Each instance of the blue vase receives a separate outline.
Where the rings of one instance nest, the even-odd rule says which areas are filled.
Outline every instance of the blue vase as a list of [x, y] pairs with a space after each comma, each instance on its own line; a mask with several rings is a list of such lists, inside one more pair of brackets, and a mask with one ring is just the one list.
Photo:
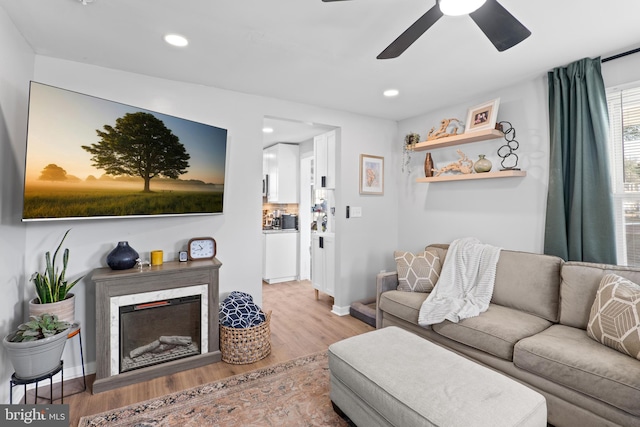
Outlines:
[[129, 269], [135, 266], [139, 255], [132, 247], [130, 247], [127, 241], [120, 241], [117, 245], [107, 256], [107, 264], [114, 270], [122, 270]]

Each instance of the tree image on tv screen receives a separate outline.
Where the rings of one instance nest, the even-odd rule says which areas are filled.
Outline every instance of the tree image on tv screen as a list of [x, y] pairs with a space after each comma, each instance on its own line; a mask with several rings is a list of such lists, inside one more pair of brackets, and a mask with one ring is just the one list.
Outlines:
[[66, 170], [59, 166], [55, 164], [48, 164], [42, 171], [38, 179], [40, 180], [55, 181], [63, 181], [67, 180], [67, 174]]
[[108, 174], [114, 176], [140, 176], [144, 181], [144, 192], [150, 192], [150, 180], [156, 177], [164, 177], [174, 179], [187, 172], [190, 156], [177, 136], [160, 120], [151, 114], [143, 112], [128, 113], [116, 119], [115, 127], [104, 125], [104, 131], [96, 130], [101, 140], [89, 146], [82, 145], [82, 148], [93, 155], [91, 159], [93, 166], [103, 170]]

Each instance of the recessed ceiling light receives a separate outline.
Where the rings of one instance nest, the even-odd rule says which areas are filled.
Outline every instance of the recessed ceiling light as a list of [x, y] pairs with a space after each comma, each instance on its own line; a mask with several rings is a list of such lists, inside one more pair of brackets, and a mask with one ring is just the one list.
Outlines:
[[398, 96], [399, 92], [397, 89], [388, 89], [383, 92], [383, 95], [386, 97], [393, 97]]
[[179, 47], [184, 47], [188, 45], [188, 40], [183, 36], [176, 34], [168, 34], [164, 36], [164, 40], [169, 44]]
[[274, 129], [269, 127], [265, 127], [262, 129], [263, 133], [273, 133], [274, 131]]

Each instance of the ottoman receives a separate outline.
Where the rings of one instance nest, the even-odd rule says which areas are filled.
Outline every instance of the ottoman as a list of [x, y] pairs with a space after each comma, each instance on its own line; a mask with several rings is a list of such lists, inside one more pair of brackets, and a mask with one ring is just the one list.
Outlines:
[[343, 340], [329, 346], [330, 397], [337, 412], [342, 412], [359, 427], [380, 426], [458, 426], [463, 427], [530, 426], [547, 427], [546, 401], [541, 394], [501, 374], [480, 365], [402, 329], [395, 327], [388, 327]]

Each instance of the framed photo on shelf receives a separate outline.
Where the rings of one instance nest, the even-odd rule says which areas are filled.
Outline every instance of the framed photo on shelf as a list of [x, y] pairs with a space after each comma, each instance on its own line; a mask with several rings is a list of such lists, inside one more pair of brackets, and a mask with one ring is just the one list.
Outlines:
[[360, 156], [360, 186], [359, 184], [360, 194], [383, 195], [384, 193], [384, 157], [362, 154]]
[[497, 121], [497, 115], [499, 106], [500, 98], [493, 99], [494, 100], [469, 108], [466, 122], [465, 133], [488, 129], [494, 129]]

